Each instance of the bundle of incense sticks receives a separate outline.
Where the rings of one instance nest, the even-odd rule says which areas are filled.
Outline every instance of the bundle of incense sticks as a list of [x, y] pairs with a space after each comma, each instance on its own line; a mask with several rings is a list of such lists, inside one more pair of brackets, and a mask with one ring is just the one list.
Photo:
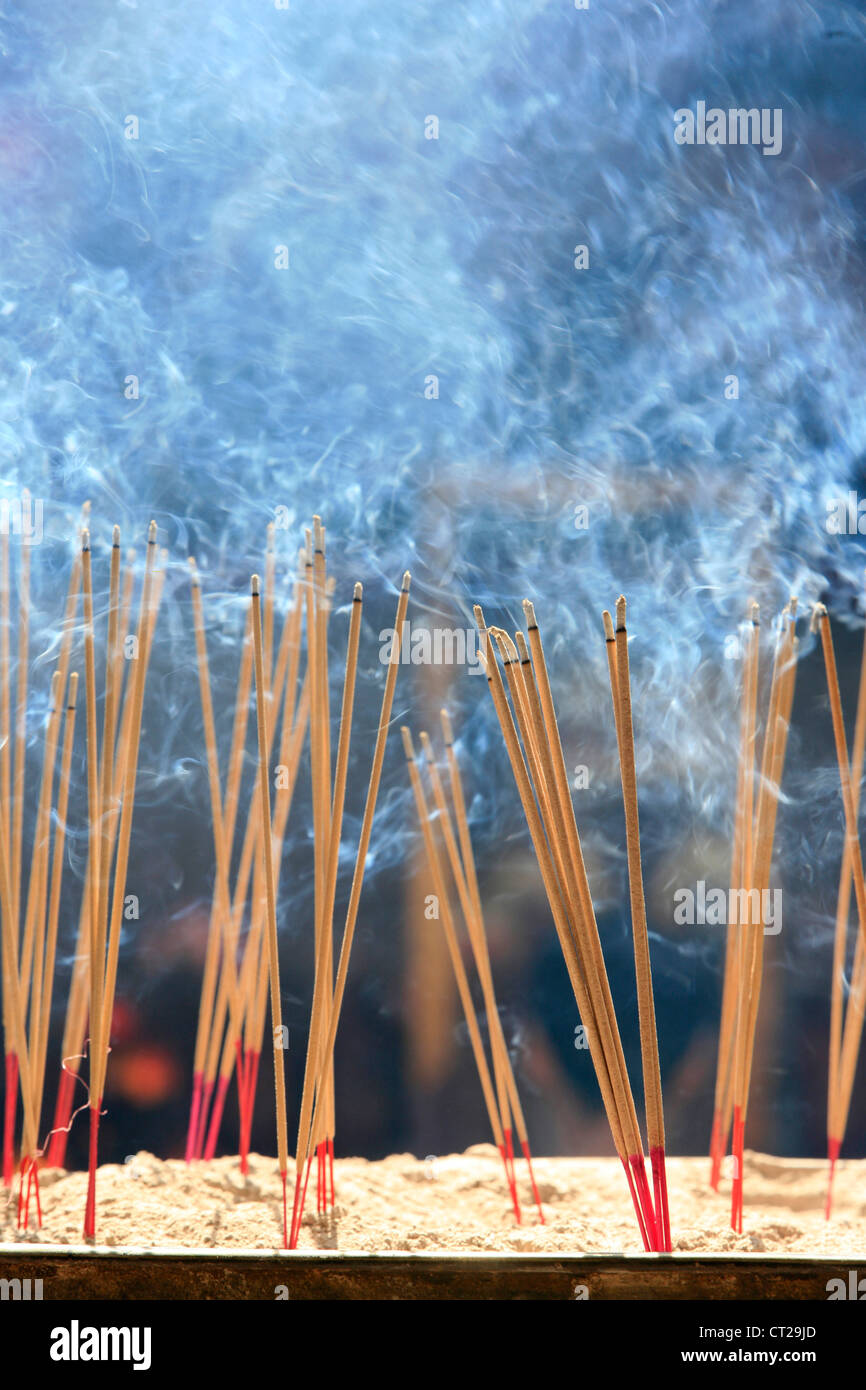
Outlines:
[[[0, 759], [0, 907], [2, 911], [2, 984], [6, 1079], [3, 1150], [3, 1181], [11, 1186], [15, 1164], [15, 1126], [19, 1088], [22, 1100], [23, 1119], [18, 1217], [19, 1225], [28, 1226], [31, 1192], [35, 1194], [37, 1222], [42, 1224], [37, 1161], [43, 1155], [39, 1143], [49, 1027], [54, 982], [78, 676], [69, 670], [74, 621], [80, 582], [80, 559], [73, 563], [56, 668], [52, 678], [45, 730], [39, 795], [31, 846], [30, 869], [26, 898], [23, 892], [24, 809], [30, 612], [30, 551], [23, 544], [18, 571], [18, 665], [14, 714], [15, 760], [13, 773], [10, 742], [13, 711], [9, 655], [10, 585], [9, 536], [0, 536], [0, 617], [3, 633], [0, 649], [0, 702], [4, 738]], [[64, 725], [59, 773], [57, 763], [62, 720]]]
[[88, 903], [89, 1009], [89, 1078], [90, 1143], [84, 1237], [95, 1236], [99, 1122], [109, 1053], [136, 785], [145, 685], [165, 570], [157, 568], [157, 526], [150, 522], [136, 635], [131, 651], [133, 660], [126, 683], [121, 717], [122, 648], [120, 626], [120, 531], [115, 527], [110, 580], [103, 734], [101, 757], [97, 731], [97, 682], [89, 533], [82, 538], [82, 564], [89, 841]]
[[759, 775], [756, 786], [760, 629], [758, 607], [752, 604], [743, 665], [739, 756], [729, 903], [734, 907], [728, 922], [711, 1146], [711, 1183], [717, 1189], [732, 1123], [732, 1228], [741, 1233], [743, 1214], [743, 1154], [763, 973], [765, 921], [779, 800], [797, 668], [796, 601], [793, 597], [783, 611], [774, 655]]
[[[818, 605], [813, 616], [813, 628], [820, 632], [823, 651], [845, 818], [845, 839], [838, 894], [831, 989], [827, 1127], [829, 1171], [825, 1217], [831, 1216], [834, 1172], [846, 1131], [864, 1023], [864, 1005], [866, 1001], [866, 891], [858, 826], [858, 816], [866, 734], [866, 639], [861, 666], [852, 758], [849, 764], [840, 689], [829, 617], [825, 605]], [[852, 882], [854, 889], [859, 925], [856, 941], [850, 991], [846, 1007], [844, 1000], [845, 971]]]
[[[75, 1085], [84, 1057], [87, 1031], [89, 990], [90, 866], [88, 862], [80, 908], [72, 979], [67, 1002], [61, 1054], [62, 1060], [53, 1121], [47, 1154], [48, 1166], [61, 1167], [65, 1165], [66, 1146], [71, 1123]], [[130, 549], [126, 555], [119, 610], [117, 639], [114, 643], [114, 687], [119, 696], [124, 674], [123, 653], [133, 656], [135, 637], [129, 632], [132, 596], [135, 580], [135, 551]], [[124, 759], [117, 754], [126, 744], [127, 726], [118, 720], [119, 707], [115, 704], [113, 718], [115, 747], [111, 751], [114, 767], [112, 786], [112, 804], [116, 806], [121, 793], [121, 780], [125, 771]], [[157, 607], [163, 581], [162, 572], [158, 570], [155, 582], [155, 602]], [[131, 711], [125, 706], [123, 718], [128, 723]], [[89, 518], [89, 503], [84, 506], [84, 519]], [[117, 558], [112, 547], [112, 562]], [[74, 608], [68, 622], [74, 620]], [[162, 552], [163, 562], [168, 556]]]
[[[223, 794], [214, 716], [200, 580], [194, 561], [190, 560], [193, 614], [215, 853], [215, 883], [205, 957], [195, 1048], [192, 1097], [186, 1149], [187, 1162], [215, 1152], [232, 1073], [237, 1072], [240, 1159], [245, 1173], [266, 1015], [268, 964], [265, 931], [267, 904], [264, 879], [259, 758], [257, 754], [233, 892], [229, 882], [239, 818], [255, 644], [252, 608], [248, 611], [237, 684], [231, 745]], [[303, 600], [303, 564], [274, 653], [274, 597], [275, 561], [270, 527], [264, 569], [270, 586], [262, 605], [262, 694], [266, 715], [266, 753], [278, 748], [272, 828], [277, 866], [290, 812], [309, 715], [309, 684], [305, 678], [298, 696]], [[238, 965], [238, 951], [248, 898], [250, 902], [249, 923]]]
[[[291, 1230], [284, 1201], [284, 1244], [297, 1244], [313, 1151], [317, 1159], [317, 1211], [334, 1206], [333, 1162], [335, 1127], [333, 1056], [391, 714], [410, 579], [406, 573], [398, 602], [395, 642], [389, 664], [336, 979], [334, 975], [333, 925], [362, 615], [362, 587], [356, 583], [351, 606], [337, 747], [332, 776], [328, 634], [336, 582], [327, 574], [325, 528], [317, 515], [300, 552], [298, 579], [278, 644], [274, 642], [274, 553], [271, 527], [265, 557], [265, 585], [253, 575], [250, 612], [240, 663], [228, 774], [222, 791], [199, 580], [192, 563], [194, 623], [214, 834], [216, 874], [197, 1029], [186, 1161], [213, 1157], [231, 1074], [237, 1072], [241, 1169], [246, 1172], [254, 1099], [269, 996], [274, 1050], [278, 1157], [285, 1199], [288, 1167], [287, 1122], [276, 922], [283, 841], [303, 747], [309, 730], [314, 842], [314, 972], [312, 1009], [297, 1141], [295, 1188]], [[253, 673], [256, 711], [255, 775], [233, 889], [230, 882]], [[270, 771], [281, 719], [279, 748], [272, 802]], [[298, 695], [303, 632], [306, 636], [306, 668]], [[246, 936], [241, 933], [249, 897], [250, 907]]]
[[[112, 543], [102, 747], [101, 761], [97, 734], [95, 636], [90, 531], [82, 526], [79, 547], [72, 569], [47, 722], [25, 914], [20, 878], [23, 839], [29, 603], [29, 564], [22, 559], [19, 602], [19, 628], [14, 779], [10, 776], [6, 744], [0, 762], [0, 787], [4, 793], [0, 818], [0, 893], [2, 897], [4, 1022], [8, 1023], [6, 1130], [4, 1138], [4, 1178], [9, 1181], [14, 1138], [15, 1098], [20, 1085], [24, 1112], [19, 1223], [28, 1223], [31, 1189], [36, 1197], [37, 1220], [41, 1220], [37, 1166], [48, 1035], [55, 968], [78, 677], [69, 671], [72, 636], [81, 592], [86, 696], [86, 756], [88, 799], [88, 859], [78, 943], [90, 1005], [89, 1106], [91, 1117], [89, 1180], [85, 1216], [85, 1236], [95, 1234], [95, 1182], [100, 1107], [109, 1050], [137, 766], [144, 684], [163, 573], [155, 570], [156, 526], [151, 522], [138, 633], [127, 655], [135, 658], [122, 700], [125, 625], [120, 604], [120, 532], [115, 526]], [[82, 1046], [88, 1011], [79, 1007], [80, 992], [70, 991], [66, 1034]], [[2, 721], [6, 729], [9, 698], [8, 641], [2, 641]], [[5, 547], [0, 567], [4, 629], [9, 611], [8, 556]], [[61, 1086], [61, 1123], [68, 1128], [72, 1089]], [[64, 705], [66, 714], [59, 774], [56, 767]], [[75, 993], [76, 1017], [69, 1026]]]
[[330, 605], [326, 581], [325, 530], [316, 516], [312, 536], [308, 535], [307, 623], [308, 659], [312, 685], [311, 758], [316, 876], [315, 967], [311, 1013], [295, 1155], [295, 1186], [288, 1246], [296, 1249], [300, 1232], [313, 1153], [317, 1156], [317, 1211], [324, 1212], [335, 1203], [333, 1168], [335, 1117], [333, 1073], [334, 1050], [361, 895], [392, 710], [410, 587], [409, 572], [404, 574], [399, 597], [368, 786], [335, 978], [333, 968], [333, 922], [360, 632], [362, 592], [360, 583], [355, 585], [348, 637], [336, 761], [332, 783], [330, 755], [331, 742], [327, 658], [327, 616]]
[[[647, 1181], [644, 1150], [606, 970], [576, 820], [540, 632], [532, 603], [523, 601], [529, 640], [519, 631], [513, 640], [501, 628], [487, 630], [480, 607], [474, 610], [484, 642], [484, 666], [594, 1066], [615, 1147], [623, 1165], [645, 1250], [671, 1250], [666, 1178], [662, 1099], [640, 862], [625, 600], [618, 601], [616, 629], [607, 613], [604, 618], [624, 798], [645, 1094], [655, 1199]], [[497, 651], [506, 674], [503, 682]]]
[[[401, 729], [409, 773], [439, 913], [461, 1001], [493, 1135], [504, 1165], [516, 1221], [519, 1225], [522, 1219], [514, 1166], [512, 1111], [541, 1224], [545, 1221], [533, 1170], [526, 1126], [497, 1006], [476, 870], [459, 767], [453, 745], [453, 733], [447, 710], [441, 712], [452, 800], [449, 806], [428, 733], [420, 734], [435, 810], [428, 804], [409, 729]], [[495, 1093], [451, 910], [449, 893], [436, 834], [437, 827], [445, 847], [453, 881], [456, 888], [484, 1000], [493, 1065]]]

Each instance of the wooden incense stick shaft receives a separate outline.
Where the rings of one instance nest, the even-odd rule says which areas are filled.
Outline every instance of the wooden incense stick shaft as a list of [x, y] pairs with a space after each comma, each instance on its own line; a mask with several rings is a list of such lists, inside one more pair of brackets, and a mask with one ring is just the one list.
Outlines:
[[288, 1150], [283, 1038], [276, 915], [268, 759], [268, 741], [266, 725], [266, 691], [258, 575], [253, 577], [251, 583], [257, 725], [259, 756], [259, 789], [262, 832], [261, 838], [267, 907], [267, 932], [277, 1125], [278, 1161], [281, 1175], [285, 1178], [288, 1166]]

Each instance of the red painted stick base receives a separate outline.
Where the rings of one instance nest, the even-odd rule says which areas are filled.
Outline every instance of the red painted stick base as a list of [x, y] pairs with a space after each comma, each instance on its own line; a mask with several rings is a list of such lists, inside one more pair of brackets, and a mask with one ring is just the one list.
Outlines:
[[625, 1157], [621, 1156], [622, 1165], [625, 1172], [637, 1219], [645, 1251], [649, 1252], [651, 1248], [648, 1238], [644, 1216], [638, 1196], [629, 1162]]
[[651, 1149], [650, 1155], [653, 1178], [657, 1231], [660, 1241], [657, 1249], [668, 1254], [671, 1250], [671, 1245], [665, 1160], [665, 1149], [659, 1146]]
[[195, 1142], [198, 1129], [202, 1102], [203, 1078], [203, 1072], [194, 1072], [190, 1113], [185, 1152], [185, 1160], [188, 1165], [192, 1162], [195, 1152]]
[[17, 1053], [7, 1052], [5, 1056], [5, 1095], [3, 1149], [3, 1185], [8, 1188], [12, 1185], [15, 1165], [14, 1156], [14, 1134], [18, 1086], [18, 1062]]
[[644, 1154], [630, 1155], [629, 1160], [635, 1176], [635, 1185], [640, 1199], [646, 1225], [647, 1237], [650, 1243], [650, 1249], [656, 1251], [660, 1250], [655, 1211], [646, 1173]]
[[218, 1081], [215, 1098], [210, 1120], [204, 1154], [205, 1161], [210, 1161], [214, 1156], [223, 1114], [226, 1096], [231, 1077], [221, 1075]]
[[504, 1129], [504, 1149], [502, 1153], [516, 1224], [522, 1225], [522, 1216], [517, 1189], [514, 1165], [513, 1139], [511, 1129]]
[[84, 1238], [95, 1238], [96, 1185], [96, 1176], [98, 1160], [98, 1137], [101, 1101], [90, 1107], [90, 1129], [88, 1183], [85, 1213], [84, 1230]]

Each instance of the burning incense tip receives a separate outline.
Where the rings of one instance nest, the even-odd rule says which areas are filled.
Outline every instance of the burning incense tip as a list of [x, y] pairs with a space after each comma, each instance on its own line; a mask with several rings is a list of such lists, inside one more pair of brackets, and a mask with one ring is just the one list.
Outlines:
[[426, 731], [421, 731], [419, 735], [422, 748], [427, 762], [433, 766], [435, 763], [435, 757], [430, 738]]
[[149, 544], [156, 544], [157, 534], [157, 524], [155, 520], [151, 520], [149, 524], [147, 540]]
[[362, 602], [363, 587], [361, 583], [357, 582], [354, 587], [353, 602]]
[[617, 630], [624, 630], [626, 626], [626, 600], [624, 595], [620, 595], [616, 603], [616, 626]]
[[827, 617], [827, 611], [826, 606], [822, 603], [817, 603], [813, 609], [810, 624], [810, 632], [816, 633], [822, 620]]
[[515, 640], [521, 663], [524, 665], [531, 665], [531, 660], [527, 643], [524, 633], [520, 630], [515, 631]]
[[410, 572], [408, 570], [404, 572], [401, 588], [402, 592], [409, 592], [411, 580]]
[[615, 641], [615, 634], [613, 622], [610, 612], [605, 610], [602, 615], [606, 641], [610, 642]]
[[501, 639], [509, 658], [512, 663], [517, 663], [519, 659], [517, 648], [507, 632], [502, 629], [497, 629], [497, 639]]
[[453, 730], [449, 714], [447, 710], [443, 708], [440, 712], [440, 717], [444, 740], [447, 747], [453, 746]]
[[750, 615], [752, 624], [757, 627], [760, 621], [759, 615], [760, 613], [760, 608], [758, 602], [753, 602], [751, 605]]
[[401, 726], [401, 734], [405, 753], [408, 760], [414, 760], [415, 754], [413, 742], [410, 731], [407, 726]]
[[254, 597], [258, 597], [260, 594], [260, 579], [257, 573], [251, 576], [251, 593]]
[[83, 552], [87, 552], [91, 549], [90, 533], [88, 528], [84, 527], [81, 532], [81, 548]]
[[112, 537], [112, 548], [120, 548], [120, 541], [121, 533], [119, 525], [115, 524], [113, 528]]
[[194, 557], [191, 556], [187, 558], [190, 571], [190, 576], [192, 584], [196, 587], [200, 587], [200, 576], [198, 570], [196, 561]]
[[484, 618], [483, 611], [480, 605], [476, 604], [473, 607], [473, 613], [478, 627], [481, 632], [486, 631], [486, 624]]
[[527, 625], [530, 629], [537, 628], [537, 621], [534, 608], [534, 604], [528, 599], [524, 599], [522, 603]]

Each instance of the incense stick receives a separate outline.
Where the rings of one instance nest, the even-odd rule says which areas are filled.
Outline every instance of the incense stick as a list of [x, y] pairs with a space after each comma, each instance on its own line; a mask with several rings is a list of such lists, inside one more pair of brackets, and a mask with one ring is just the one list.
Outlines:
[[22, 544], [19, 563], [18, 645], [15, 720], [15, 755], [12, 809], [11, 876], [12, 908], [16, 922], [20, 924], [20, 899], [24, 798], [26, 775], [26, 754], [30, 597], [30, 547]]
[[640, 844], [640, 837], [625, 598], [621, 595], [616, 604], [616, 630], [611, 641], [611, 614], [604, 614], [607, 652], [611, 658], [610, 673], [623, 796], [635, 966], [648, 1142], [654, 1182], [655, 1207], [665, 1252], [671, 1250], [665, 1160], [665, 1136], [662, 1091]]
[[[740, 894], [748, 889], [752, 866], [752, 818], [759, 633], [758, 604], [752, 604], [748, 648], [743, 661], [740, 732], [734, 836], [730, 881], [731, 893], [739, 895], [731, 901], [740, 901]], [[743, 929], [737, 921], [729, 921], [727, 927], [721, 1013], [717, 1058], [713, 1122], [710, 1146], [711, 1166], [710, 1186], [718, 1191], [722, 1161], [727, 1146], [733, 1107], [735, 1023], [739, 982], [740, 938]]]
[[283, 1230], [284, 1246], [288, 1246], [287, 1205], [286, 1189], [288, 1165], [287, 1121], [277, 934], [268, 763], [268, 746], [265, 711], [266, 689], [265, 683], [260, 603], [259, 578], [255, 574], [251, 580], [252, 616], [259, 764], [259, 784], [262, 846], [267, 908], [267, 934], [277, 1122], [278, 1161], [283, 1191]]
[[100, 858], [100, 825], [98, 753], [91, 550], [89, 530], [84, 530], [81, 537], [84, 627], [86, 740], [89, 850], [90, 873], [89, 880], [90, 901], [89, 906], [90, 1001], [89, 1006], [90, 1030], [91, 1126], [95, 1126], [94, 1105], [98, 1106], [98, 1097], [94, 1097], [92, 1083], [94, 1071], [99, 1068], [94, 1048], [99, 1046], [102, 1016], [103, 967], [105, 944], [99, 912]]

